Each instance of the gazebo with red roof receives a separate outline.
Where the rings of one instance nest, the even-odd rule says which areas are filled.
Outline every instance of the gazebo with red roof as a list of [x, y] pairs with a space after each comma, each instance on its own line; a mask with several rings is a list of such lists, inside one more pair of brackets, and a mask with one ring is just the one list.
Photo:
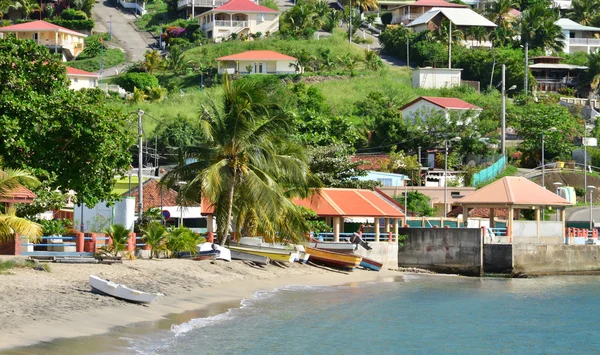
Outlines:
[[[550, 223], [541, 220], [541, 211], [546, 207], [556, 208], [560, 213], [561, 230], [556, 233], [556, 237], [564, 237], [565, 229], [565, 208], [573, 205], [572, 203], [552, 192], [523, 177], [504, 177], [478, 190], [472, 194], [461, 199], [456, 204], [463, 207], [463, 221], [467, 221], [470, 209], [477, 208], [490, 208], [490, 227], [494, 228], [495, 209], [508, 209], [506, 233], [512, 242], [514, 236], [536, 237], [539, 243], [543, 233], [542, 223]], [[535, 210], [535, 223], [529, 221], [518, 221], [521, 210]], [[535, 224], [535, 235], [526, 235], [532, 227]], [[515, 224], [520, 225], [519, 233], [515, 233]], [[528, 222], [527, 226], [519, 222]]]
[[[375, 241], [378, 242], [380, 237], [380, 219], [384, 219], [385, 227], [385, 232], [390, 232], [390, 220], [393, 227], [393, 232], [397, 237], [399, 220], [405, 217], [400, 207], [392, 200], [385, 196], [374, 191], [362, 189], [328, 188], [322, 188], [310, 198], [302, 199], [293, 199], [293, 202], [297, 205], [311, 209], [320, 217], [324, 217], [328, 223], [333, 222], [334, 241], [338, 242], [341, 230], [343, 228], [344, 218], [353, 217], [359, 217], [374, 218], [375, 224]], [[207, 215], [208, 223], [208, 232], [214, 232], [211, 225], [212, 217], [214, 213], [214, 208], [208, 201], [202, 200], [201, 213]]]
[[19, 186], [3, 194], [4, 196], [0, 197], [0, 202], [5, 204], [5, 207], [10, 208], [16, 203], [21, 203], [28, 204], [32, 203], [37, 196], [30, 190], [23, 186]]

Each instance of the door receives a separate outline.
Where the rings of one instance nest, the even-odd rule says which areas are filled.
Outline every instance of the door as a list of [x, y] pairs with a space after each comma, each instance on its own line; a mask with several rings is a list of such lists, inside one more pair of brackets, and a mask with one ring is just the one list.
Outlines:
[[264, 69], [266, 69], [266, 67], [265, 63], [261, 63], [263, 62], [259, 63], [255, 63], [255, 68], [254, 72], [257, 73], [261, 74], [265, 73]]
[[32, 36], [34, 41], [37, 43], [38, 43], [39, 34], [38, 33], [34, 33]]

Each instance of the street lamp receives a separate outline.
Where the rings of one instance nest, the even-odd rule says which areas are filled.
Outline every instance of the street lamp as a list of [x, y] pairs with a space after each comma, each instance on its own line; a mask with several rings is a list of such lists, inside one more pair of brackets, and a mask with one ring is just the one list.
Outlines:
[[516, 85], [511, 86], [508, 90], [505, 89], [506, 75], [506, 66], [504, 63], [502, 66], [502, 107], [501, 130], [502, 137], [501, 142], [501, 147], [502, 155], [506, 157], [506, 91], [516, 90]]
[[404, 207], [405, 219], [408, 215], [407, 198], [408, 191], [407, 190], [408, 182], [411, 179], [406, 176], [404, 176], [402, 180], [403, 180], [404, 184]]
[[[553, 184], [555, 187], [555, 193], [560, 196], [559, 192], [559, 188], [563, 185], [561, 182], [554, 182]], [[559, 221], [560, 219], [558, 214], [560, 212], [557, 210], [556, 216], [556, 220]]]
[[596, 188], [595, 186], [591, 185], [587, 186], [587, 188], [589, 191], [590, 211], [589, 230], [592, 231], [593, 225], [593, 192]]
[[[588, 125], [587, 122], [584, 122], [584, 136], [582, 142], [582, 144], [584, 148], [584, 186], [587, 186], [587, 144], [588, 146], [587, 137], [587, 130], [589, 129], [593, 129], [593, 126]], [[587, 203], [587, 194], [585, 194], [584, 197], [584, 203]]]
[[[541, 150], [542, 166], [542, 186], [545, 190], [546, 189], [545, 184], [545, 156], [544, 158], [545, 150], [545, 132], [542, 132], [542, 146]], [[557, 131], [556, 127], [552, 127], [548, 129], [548, 131], [553, 132]]]
[[462, 139], [459, 137], [453, 137], [455, 138], [445, 140], [445, 157], [444, 178], [444, 214], [443, 218], [447, 216], [447, 172], [448, 166], [447, 168], [448, 154], [448, 145], [449, 141], [456, 142], [460, 141]]

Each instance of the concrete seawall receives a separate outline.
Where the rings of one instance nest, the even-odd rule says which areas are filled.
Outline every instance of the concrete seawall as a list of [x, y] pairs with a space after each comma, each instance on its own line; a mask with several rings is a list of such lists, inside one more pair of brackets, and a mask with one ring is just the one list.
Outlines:
[[520, 272], [528, 274], [548, 274], [567, 273], [590, 272], [600, 272], [600, 246], [594, 245], [522, 245], [513, 245], [514, 263], [514, 272]]
[[456, 273], [469, 276], [483, 276], [483, 241], [480, 229], [458, 228], [401, 228], [397, 234], [407, 236], [403, 246], [398, 248], [398, 265], [402, 267], [414, 267], [423, 268], [442, 273]]
[[395, 269], [398, 267], [398, 242], [369, 242], [369, 244], [372, 248], [371, 250], [367, 250], [361, 247], [357, 249], [356, 254], [378, 261], [382, 263], [384, 269], [392, 268]]

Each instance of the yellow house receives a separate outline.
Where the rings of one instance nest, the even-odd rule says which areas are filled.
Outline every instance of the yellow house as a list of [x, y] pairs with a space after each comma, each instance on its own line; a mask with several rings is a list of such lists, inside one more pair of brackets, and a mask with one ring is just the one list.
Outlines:
[[267, 32], [272, 33], [279, 30], [279, 11], [275, 10], [256, 4], [249, 0], [231, 0], [223, 5], [212, 9], [197, 16], [199, 24], [206, 34], [208, 38], [213, 38], [218, 41], [229, 38], [232, 34], [247, 34], [245, 35], [260, 33], [264, 36]]
[[0, 34], [14, 34], [17, 39], [33, 39], [37, 44], [45, 46], [57, 53], [61, 53], [63, 57], [63, 61], [74, 59], [84, 50], [84, 39], [87, 35], [56, 25], [40, 20], [13, 25], [4, 27], [0, 27]]
[[253, 50], [222, 57], [216, 59], [218, 66], [218, 71], [221, 75], [223, 73], [236, 74], [297, 74], [300, 68], [298, 67], [296, 58], [273, 51], [267, 50]]

